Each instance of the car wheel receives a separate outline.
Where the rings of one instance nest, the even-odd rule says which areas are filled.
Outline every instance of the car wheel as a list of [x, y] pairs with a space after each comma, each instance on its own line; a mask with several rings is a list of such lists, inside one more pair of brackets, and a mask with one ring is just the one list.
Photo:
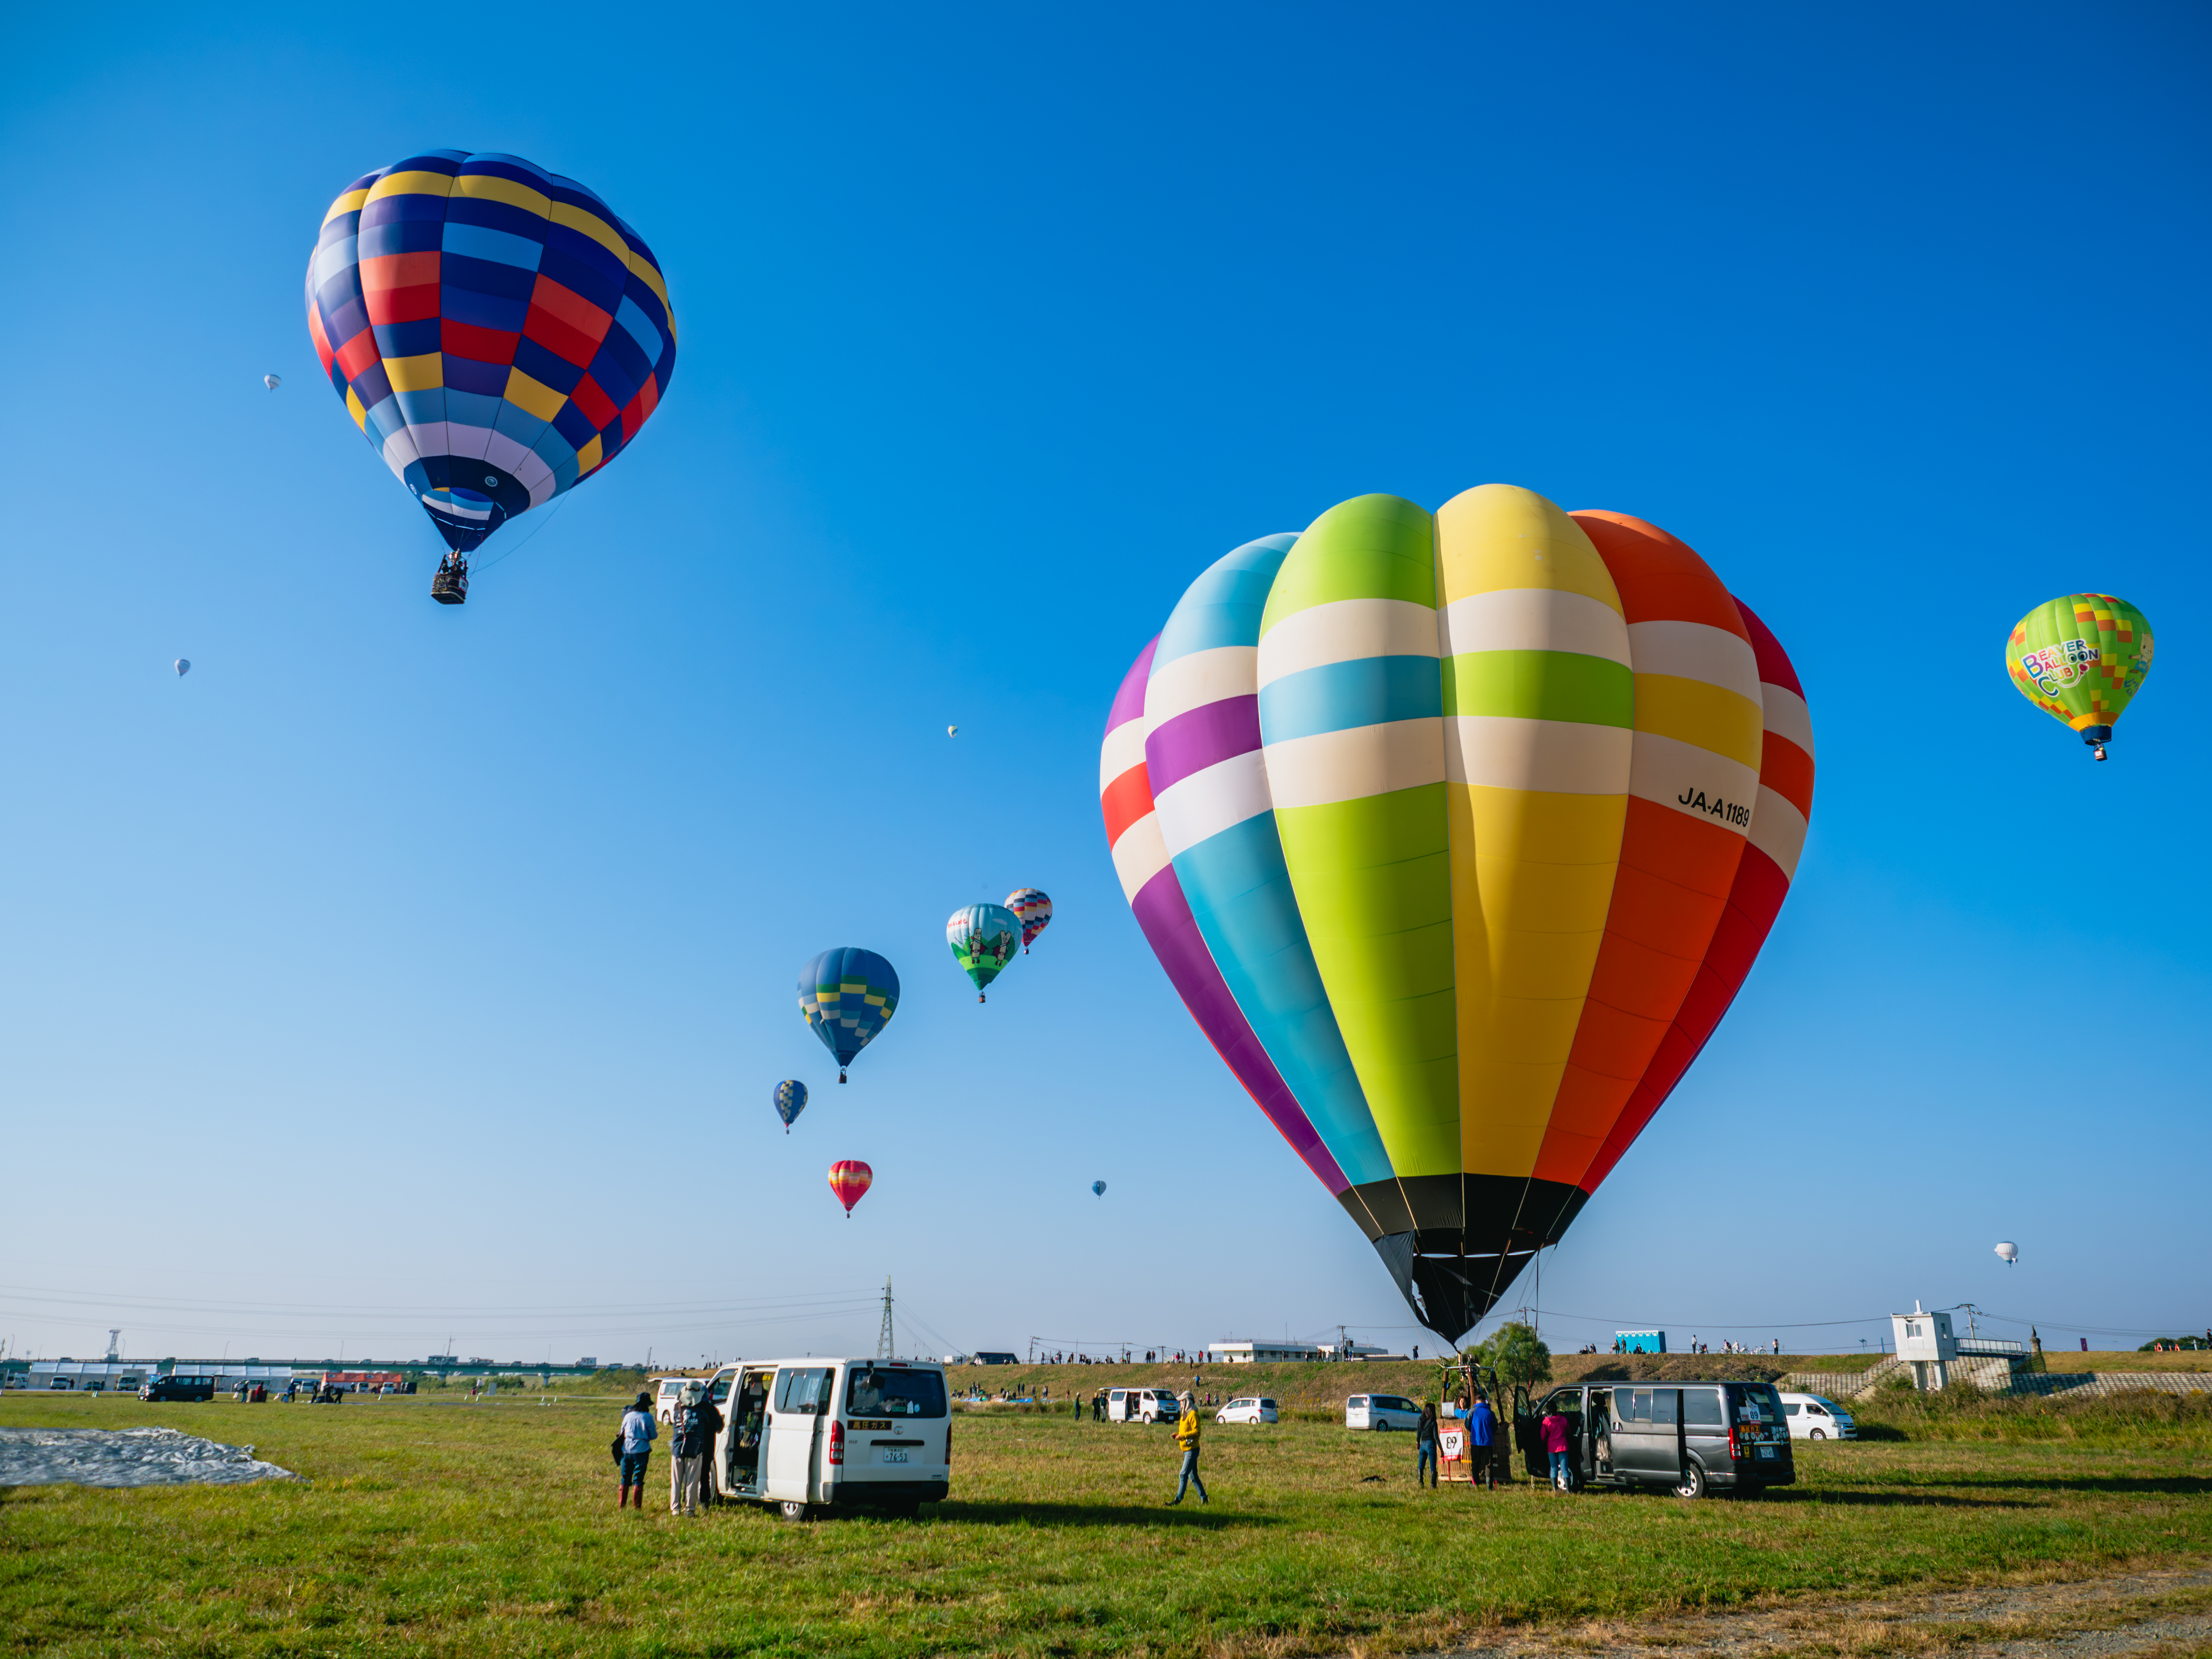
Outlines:
[[1826, 1437], [1824, 1431], [1819, 1428], [1814, 1428], [1809, 1432], [1808, 1438], [1815, 1440], [1820, 1440]]
[[779, 1504], [779, 1513], [782, 1520], [795, 1522], [803, 1522], [809, 1518], [810, 1506], [803, 1501], [784, 1500]]
[[1686, 1462], [1681, 1479], [1673, 1488], [1674, 1494], [1682, 1498], [1693, 1500], [1704, 1498], [1708, 1491], [1705, 1473], [1701, 1465], [1693, 1461]]

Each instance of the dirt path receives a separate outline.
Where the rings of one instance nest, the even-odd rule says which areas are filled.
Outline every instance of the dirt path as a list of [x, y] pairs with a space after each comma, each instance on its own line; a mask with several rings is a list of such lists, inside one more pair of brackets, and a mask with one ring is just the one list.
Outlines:
[[1640, 1659], [1784, 1659], [1784, 1656], [1927, 1654], [1952, 1659], [2102, 1659], [2102, 1656], [2212, 1656], [2212, 1568], [2197, 1567], [2064, 1583], [1938, 1591], [1715, 1614], [1595, 1621], [1454, 1649], [1448, 1659], [1537, 1659], [1538, 1655], [1599, 1654]]

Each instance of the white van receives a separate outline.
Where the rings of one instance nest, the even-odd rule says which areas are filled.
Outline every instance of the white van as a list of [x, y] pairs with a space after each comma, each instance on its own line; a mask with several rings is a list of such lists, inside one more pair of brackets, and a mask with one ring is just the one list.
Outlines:
[[675, 1408], [678, 1405], [683, 1384], [694, 1379], [680, 1376], [663, 1376], [652, 1379], [655, 1385], [654, 1411], [659, 1422], [664, 1425], [673, 1426]]
[[811, 1358], [735, 1363], [715, 1373], [708, 1394], [726, 1419], [710, 1463], [713, 1485], [721, 1496], [777, 1506], [786, 1519], [802, 1520], [819, 1510], [866, 1508], [912, 1518], [922, 1502], [942, 1501], [949, 1491], [951, 1411], [943, 1367], [933, 1362]]
[[1355, 1395], [1347, 1398], [1345, 1423], [1348, 1429], [1382, 1431], [1400, 1430], [1411, 1431], [1419, 1425], [1420, 1412], [1419, 1406], [1410, 1399], [1395, 1395]]
[[1856, 1423], [1848, 1412], [1826, 1397], [1815, 1395], [1784, 1392], [1779, 1395], [1790, 1437], [1794, 1439], [1856, 1439]]
[[1172, 1389], [1118, 1389], [1109, 1390], [1107, 1407], [1108, 1421], [1151, 1424], [1177, 1421], [1182, 1411], [1179, 1394]]

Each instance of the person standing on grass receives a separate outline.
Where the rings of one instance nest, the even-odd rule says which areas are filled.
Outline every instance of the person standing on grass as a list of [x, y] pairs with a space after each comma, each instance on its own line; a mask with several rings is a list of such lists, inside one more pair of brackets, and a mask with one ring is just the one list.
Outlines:
[[700, 1382], [693, 1379], [684, 1383], [675, 1413], [671, 1451], [671, 1514], [696, 1515], [708, 1442], [705, 1422], [701, 1409], [705, 1391]]
[[1417, 1488], [1425, 1485], [1432, 1490], [1437, 1486], [1437, 1451], [1438, 1424], [1434, 1404], [1424, 1400], [1416, 1426], [1417, 1469], [1416, 1480]]
[[1497, 1419], [1484, 1395], [1477, 1390], [1472, 1403], [1462, 1413], [1468, 1437], [1471, 1480], [1495, 1491], [1496, 1474], [1493, 1449]]
[[1183, 1451], [1177, 1492], [1169, 1506], [1180, 1504], [1188, 1488], [1195, 1485], [1201, 1504], [1208, 1503], [1208, 1496], [1198, 1472], [1200, 1442], [1200, 1426], [1194, 1395], [1187, 1392], [1182, 1397], [1183, 1409], [1176, 1425], [1176, 1441]]
[[1571, 1474], [1570, 1467], [1570, 1424], [1556, 1404], [1548, 1409], [1540, 1425], [1541, 1443], [1549, 1455], [1552, 1481], [1556, 1491], [1563, 1492], [1571, 1492]]
[[651, 1398], [641, 1389], [623, 1417], [621, 1426], [621, 1489], [618, 1498], [618, 1508], [629, 1502], [635, 1489], [636, 1507], [641, 1510], [644, 1484], [653, 1440], [657, 1437], [657, 1426], [653, 1417]]

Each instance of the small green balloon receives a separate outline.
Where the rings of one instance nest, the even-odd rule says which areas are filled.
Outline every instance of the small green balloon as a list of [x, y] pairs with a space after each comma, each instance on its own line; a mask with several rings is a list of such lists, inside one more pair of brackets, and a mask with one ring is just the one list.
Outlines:
[[2013, 629], [2006, 650], [2006, 669], [2021, 695], [2080, 734], [2101, 762], [2116, 722], [2147, 677], [2153, 659], [2153, 635], [2146, 617], [2132, 605], [2111, 594], [2076, 593], [2056, 598], [2027, 614]]

